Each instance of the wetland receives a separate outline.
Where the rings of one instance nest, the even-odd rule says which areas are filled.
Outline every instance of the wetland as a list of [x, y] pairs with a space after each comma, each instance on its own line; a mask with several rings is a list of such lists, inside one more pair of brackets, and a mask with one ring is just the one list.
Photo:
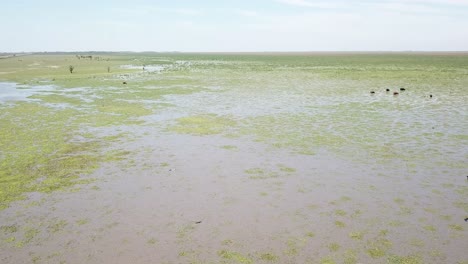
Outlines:
[[381, 263], [468, 263], [468, 224], [464, 220], [468, 215], [468, 53], [123, 53], [95, 54], [91, 57], [54, 53], [0, 58], [0, 263]]

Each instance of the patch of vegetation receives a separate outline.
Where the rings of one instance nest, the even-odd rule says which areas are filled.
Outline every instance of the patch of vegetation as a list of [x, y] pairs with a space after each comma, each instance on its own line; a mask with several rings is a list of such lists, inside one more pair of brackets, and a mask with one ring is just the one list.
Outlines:
[[8, 235], [9, 234], [16, 233], [18, 231], [18, 227], [15, 225], [11, 225], [9, 226], [2, 226], [0, 227], [0, 231], [3, 231], [1, 232]]
[[15, 248], [16, 247], [20, 248], [29, 243], [41, 232], [37, 229], [32, 227], [26, 227], [24, 231], [23, 238], [23, 239], [15, 244]]
[[347, 214], [344, 210], [338, 209], [339, 210], [335, 210], [335, 214], [339, 216], [346, 216]]
[[37, 191], [42, 192], [49, 192], [65, 189], [80, 183], [87, 183], [90, 181], [79, 179], [80, 174], [90, 173], [96, 168], [101, 159], [97, 152], [101, 144], [97, 141], [89, 141], [81, 142], [71, 141], [73, 131], [77, 127], [65, 125], [78, 113], [72, 110], [55, 110], [32, 103], [19, 103], [9, 108], [0, 117], [1, 126], [0, 131], [0, 145], [2, 145], [0, 160], [0, 209], [5, 208], [13, 201], [26, 198], [25, 193]]
[[364, 233], [362, 232], [356, 231], [358, 232], [353, 232], [349, 233], [349, 237], [356, 240], [362, 240], [364, 235]]
[[177, 237], [180, 239], [186, 238], [195, 228], [193, 225], [189, 224], [182, 227], [177, 231]]
[[237, 124], [233, 119], [226, 117], [219, 116], [211, 114], [207, 114], [205, 115], [200, 115], [194, 116], [184, 117], [177, 119], [177, 123], [169, 127], [168, 130], [178, 133], [185, 134], [189, 134], [201, 136], [205, 135], [209, 135], [220, 134], [227, 131], [229, 128], [233, 127]]
[[430, 225], [426, 225], [428, 226], [424, 226], [424, 229], [428, 231], [435, 232], [437, 230], [434, 226]]
[[259, 168], [253, 168], [243, 171], [247, 174], [250, 175], [249, 178], [250, 179], [266, 179], [275, 178], [279, 176], [276, 173], [272, 172], [265, 172], [263, 169]]
[[68, 224], [66, 220], [57, 220], [59, 221], [55, 221], [48, 226], [48, 231], [52, 233], [55, 233], [63, 230]]
[[405, 206], [400, 206], [400, 210], [399, 214], [402, 215], [411, 215], [413, 213], [412, 208]]
[[346, 250], [344, 254], [343, 255], [343, 263], [346, 264], [357, 264], [357, 253], [353, 250]]
[[233, 240], [227, 239], [225, 241], [224, 239], [221, 243], [223, 244], [221, 245], [230, 245], [234, 243]]
[[450, 226], [449, 224], [449, 228], [455, 231], [462, 231], [464, 230], [462, 226], [460, 225], [455, 224], [451, 224]]
[[221, 146], [222, 149], [231, 150], [236, 150], [237, 148], [237, 146], [231, 145], [225, 145]]
[[337, 243], [333, 243], [329, 245], [328, 246], [329, 250], [333, 252], [339, 251], [338, 250], [342, 247]]
[[361, 216], [363, 212], [360, 210], [358, 209], [356, 210], [351, 214], [351, 218], [355, 218]]
[[393, 220], [388, 223], [388, 224], [393, 227], [397, 227], [404, 226], [405, 224], [404, 222], [397, 220]]
[[387, 260], [387, 263], [392, 264], [420, 264], [424, 263], [421, 257], [419, 256], [412, 255], [408, 256], [401, 256], [391, 255], [393, 256], [389, 256]]
[[335, 260], [331, 257], [324, 257], [326, 258], [322, 258], [320, 261], [320, 264], [336, 264]]
[[338, 228], [342, 228], [346, 227], [346, 224], [344, 222], [340, 221], [335, 221], [335, 226], [340, 227]]
[[294, 168], [289, 167], [282, 165], [279, 166], [280, 171], [288, 173], [292, 173], [296, 172], [296, 169]]
[[157, 243], [157, 240], [154, 238], [152, 238], [148, 240], [147, 243], [153, 245]]
[[81, 219], [80, 219], [75, 222], [79, 225], [84, 225], [88, 223], [89, 223], [89, 219], [85, 218]]
[[225, 250], [220, 250], [222, 251], [218, 251], [218, 254], [222, 259], [235, 261], [237, 263], [245, 263], [249, 264], [254, 263], [252, 258], [244, 256], [243, 254], [237, 252]]
[[287, 242], [287, 249], [283, 252], [287, 255], [292, 256], [298, 255], [301, 249], [305, 246], [307, 239], [297, 238], [289, 238]]
[[351, 197], [347, 196], [344, 196], [340, 197], [339, 201], [343, 202], [347, 202], [352, 200]]
[[260, 254], [260, 259], [264, 261], [273, 262], [274, 262], [278, 261], [279, 257], [278, 256], [271, 253], [264, 253]]
[[456, 202], [454, 202], [454, 206], [458, 208], [462, 209], [466, 212], [464, 213], [468, 213], [468, 202], [460, 201]]
[[373, 258], [380, 258], [386, 255], [388, 250], [392, 247], [392, 243], [387, 239], [383, 238], [379, 238], [368, 242], [367, 249], [367, 254]]
[[78, 106], [83, 103], [83, 101], [77, 98], [59, 94], [36, 94], [38, 95], [33, 95], [28, 98], [35, 99], [40, 99], [42, 102], [54, 104], [69, 104], [74, 106]]
[[259, 168], [250, 168], [252, 169], [248, 169], [244, 171], [247, 174], [256, 175], [260, 174], [264, 174], [265, 173], [263, 169]]
[[404, 199], [400, 198], [396, 198], [395, 197], [394, 202], [401, 205], [402, 204], [405, 202]]
[[411, 239], [410, 243], [409, 244], [413, 246], [420, 247], [424, 247], [425, 244], [424, 241], [423, 241], [419, 239]]

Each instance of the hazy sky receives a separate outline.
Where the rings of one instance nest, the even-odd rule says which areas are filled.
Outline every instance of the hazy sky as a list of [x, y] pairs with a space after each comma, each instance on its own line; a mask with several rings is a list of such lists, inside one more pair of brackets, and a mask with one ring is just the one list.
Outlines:
[[468, 50], [468, 0], [347, 0], [239, 0], [235, 1], [209, 0], [194, 1], [184, 0], [159, 1], [141, 0], [124, 1], [120, 0], [80, 0], [76, 1], [56, 0], [1, 0], [0, 5], [0, 52], [37, 51], [80, 51], [99, 50], [120, 51], [124, 50], [141, 51], [314, 51], [451, 50]]

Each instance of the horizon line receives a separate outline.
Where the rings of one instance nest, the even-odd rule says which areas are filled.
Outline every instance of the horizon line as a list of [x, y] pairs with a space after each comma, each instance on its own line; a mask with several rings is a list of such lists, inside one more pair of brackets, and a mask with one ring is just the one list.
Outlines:
[[166, 54], [170, 53], [175, 54], [283, 54], [287, 53], [292, 54], [301, 54], [326, 53], [351, 54], [354, 53], [368, 53], [372, 54], [381, 53], [453, 53], [468, 53], [468, 50], [356, 50], [352, 51], [332, 50], [327, 51], [319, 50], [297, 51], [148, 51], [140, 51], [124, 50], [116, 51], [94, 50], [78, 50], [76, 51], [24, 51], [8, 52], [0, 51], [0, 54], [8, 55], [23, 54], [21, 55], [34, 54], [49, 54], [60, 53], [65, 54], [88, 53], [155, 53]]

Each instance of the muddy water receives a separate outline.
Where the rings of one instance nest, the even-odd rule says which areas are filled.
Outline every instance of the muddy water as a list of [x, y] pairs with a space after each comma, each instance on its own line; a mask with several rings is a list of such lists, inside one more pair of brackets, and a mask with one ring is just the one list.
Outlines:
[[[261, 257], [271, 254], [280, 263], [314, 263], [329, 256], [335, 259], [350, 259], [351, 254], [362, 263], [386, 263], [384, 259], [373, 259], [365, 252], [385, 241], [392, 241], [386, 253], [400, 255], [411, 255], [417, 252], [433, 252], [427, 263], [455, 263], [466, 258], [466, 231], [451, 230], [449, 225], [457, 223], [466, 228], [461, 219], [466, 215], [452, 206], [456, 198], [445, 192], [435, 196], [430, 187], [423, 189], [418, 184], [421, 179], [441, 175], [440, 171], [430, 170], [412, 174], [396, 164], [390, 172], [386, 166], [365, 167], [336, 157], [326, 152], [311, 156], [295, 154], [246, 140], [161, 134], [156, 128], [140, 130], [136, 140], [119, 146], [134, 151], [134, 161], [117, 164], [107, 164], [90, 176], [100, 180], [87, 188], [76, 193], [54, 194], [41, 199], [42, 195], [32, 195], [28, 203], [37, 199], [38, 205], [30, 207], [21, 202], [2, 212], [2, 225], [36, 226], [40, 232], [31, 243], [20, 248], [2, 246], [1, 263], [30, 263], [32, 258], [41, 263], [207, 263], [254, 261], [258, 263], [269, 263]], [[260, 168], [266, 173], [246, 175], [245, 170]], [[67, 224], [61, 229], [52, 232], [54, 224], [61, 221]], [[328, 248], [333, 242], [341, 247], [335, 252]], [[223, 258], [222, 252], [232, 252], [231, 258]], [[437, 230], [427, 231], [424, 226], [434, 226]], [[403, 200], [400, 204], [395, 202], [396, 197]], [[354, 232], [359, 238], [351, 237]], [[236, 146], [227, 149], [222, 146]], [[466, 183], [453, 181], [461, 185]]]
[[[46, 194], [32, 193], [26, 201], [18, 202], [0, 212], [0, 227], [18, 226], [16, 241], [9, 241], [13, 235], [5, 231], [1, 234], [0, 263], [327, 263], [466, 263], [468, 243], [467, 209], [466, 150], [467, 112], [463, 90], [441, 91], [430, 100], [427, 87], [410, 89], [396, 97], [380, 88], [373, 96], [368, 91], [375, 88], [371, 82], [292, 77], [287, 74], [244, 74], [238, 79], [224, 75], [196, 75], [189, 76], [208, 80], [204, 91], [187, 95], [167, 95], [160, 100], [171, 105], [143, 118], [147, 123], [137, 126], [120, 126], [90, 130], [95, 134], [112, 135], [117, 131], [127, 135], [105, 151], [124, 150], [131, 153], [125, 160], [103, 164], [94, 174], [81, 176], [98, 180], [74, 192]], [[167, 129], [180, 118], [201, 114], [216, 114], [232, 118], [238, 123], [227, 134], [202, 136], [178, 134]], [[294, 136], [309, 135], [303, 145], [297, 145]], [[341, 140], [320, 142], [332, 134]], [[313, 149], [313, 155], [300, 154], [304, 148]], [[93, 93], [82, 93], [83, 98], [92, 100]]]

